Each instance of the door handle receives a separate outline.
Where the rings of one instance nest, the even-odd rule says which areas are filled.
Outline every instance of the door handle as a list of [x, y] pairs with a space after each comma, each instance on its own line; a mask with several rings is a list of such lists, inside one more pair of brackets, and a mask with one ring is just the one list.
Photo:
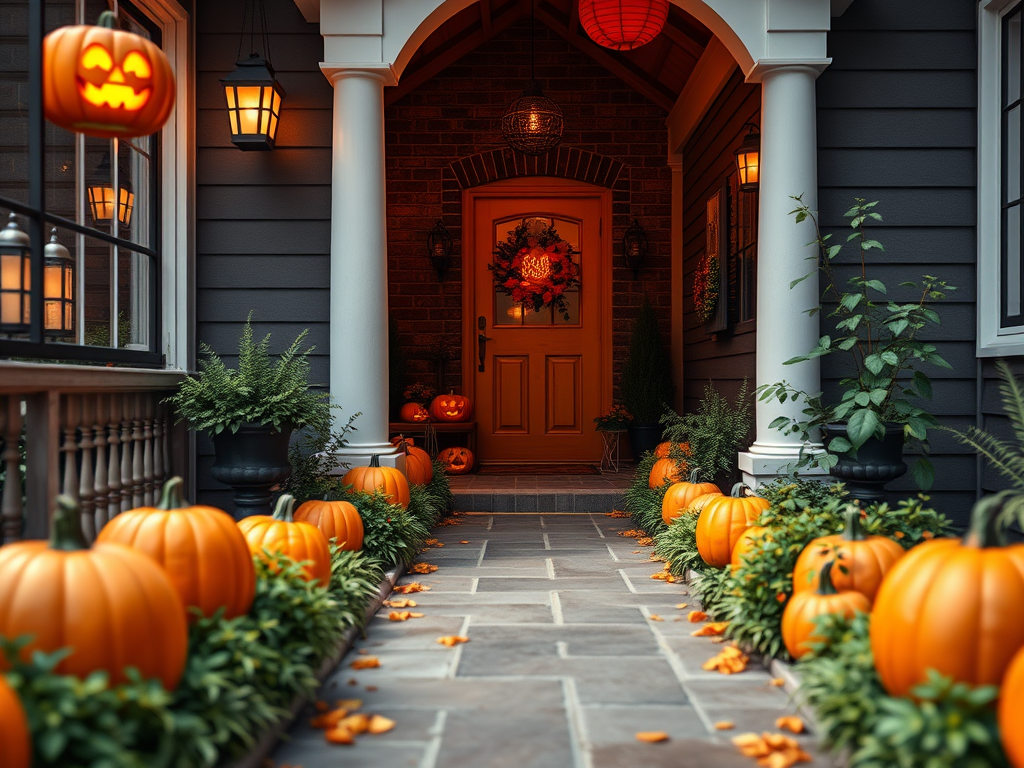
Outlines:
[[494, 339], [487, 337], [482, 333], [478, 334], [479, 356], [479, 361], [478, 372], [485, 372], [486, 346], [486, 342]]

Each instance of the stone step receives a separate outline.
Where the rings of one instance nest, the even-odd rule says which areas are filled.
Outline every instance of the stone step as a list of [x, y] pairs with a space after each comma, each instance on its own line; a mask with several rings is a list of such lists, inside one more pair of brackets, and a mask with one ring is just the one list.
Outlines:
[[620, 489], [600, 490], [596, 489], [568, 492], [553, 492], [549, 490], [475, 490], [453, 490], [456, 511], [467, 512], [536, 513], [540, 512], [577, 513], [603, 513], [622, 508], [624, 492]]

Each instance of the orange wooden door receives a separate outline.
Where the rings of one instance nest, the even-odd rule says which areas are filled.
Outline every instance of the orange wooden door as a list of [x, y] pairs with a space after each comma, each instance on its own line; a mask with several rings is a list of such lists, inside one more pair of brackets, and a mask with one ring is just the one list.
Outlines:
[[[605, 342], [602, 303], [604, 295], [601, 222], [603, 202], [599, 195], [551, 198], [537, 194], [530, 196], [475, 197], [472, 240], [474, 303], [471, 332], [479, 459], [485, 462], [592, 462], [601, 459], [601, 440], [592, 420], [601, 412], [605, 395], [603, 346]], [[581, 286], [568, 294], [570, 320], [566, 320], [551, 307], [538, 313], [513, 303], [511, 298], [495, 290], [493, 274], [486, 266], [493, 261], [495, 245], [524, 221], [533, 226], [554, 226], [559, 236], [571, 244], [580, 268]], [[487, 336], [482, 360], [479, 335]]]

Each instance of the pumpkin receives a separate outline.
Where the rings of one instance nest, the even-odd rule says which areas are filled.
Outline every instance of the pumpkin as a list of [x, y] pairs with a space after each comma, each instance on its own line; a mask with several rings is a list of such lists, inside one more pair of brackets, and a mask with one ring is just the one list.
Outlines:
[[20, 651], [26, 662], [36, 650], [49, 654], [69, 646], [73, 652], [59, 663], [54, 671], [84, 678], [96, 670], [108, 671], [112, 685], [128, 682], [125, 667], [135, 667], [144, 678], [158, 678], [167, 690], [174, 690], [185, 668], [189, 629], [181, 599], [168, 573], [145, 554], [119, 543], [97, 543], [90, 549], [82, 534], [79, 506], [72, 498], [59, 495], [48, 541], [24, 541], [0, 547], [0, 620], [0, 635], [10, 638], [32, 635], [32, 641]]
[[447, 395], [438, 395], [432, 402], [430, 408], [430, 414], [435, 420], [446, 422], [464, 422], [470, 420], [472, 413], [472, 405], [469, 399], [463, 396], [451, 393]]
[[890, 695], [907, 696], [913, 687], [926, 681], [926, 670], [933, 668], [943, 675], [972, 686], [999, 684], [1014, 654], [1024, 645], [1024, 615], [1019, 608], [1024, 602], [1024, 545], [1007, 546], [996, 522], [1006, 497], [1001, 494], [980, 500], [973, 509], [970, 526], [963, 540], [939, 539], [923, 542], [904, 555], [889, 571], [876, 595], [871, 622], [871, 645], [880, 679]]
[[[668, 458], [673, 446], [672, 441], [666, 441], [658, 444], [654, 452], [655, 457], [660, 459], [664, 458]], [[675, 444], [684, 455], [690, 455], [690, 447], [688, 443], [683, 442]]]
[[136, 34], [115, 28], [115, 15], [108, 11], [101, 13], [96, 26], [82, 25], [60, 27], [47, 35], [43, 42], [43, 97], [45, 117], [62, 128], [100, 138], [129, 138], [149, 135], [159, 131], [169, 117], [175, 102], [175, 83], [173, 70], [167, 58], [158, 45]]
[[871, 608], [870, 601], [865, 595], [851, 590], [839, 591], [834, 586], [831, 575], [836, 561], [830, 560], [822, 566], [817, 589], [798, 593], [792, 596], [783, 614], [781, 627], [782, 635], [786, 647], [793, 659], [799, 659], [810, 651], [809, 643], [817, 642], [821, 639], [814, 635], [815, 628], [814, 617], [826, 614], [840, 614], [848, 618], [852, 617], [858, 612], [868, 612]]
[[308, 500], [296, 509], [293, 515], [295, 521], [308, 523], [318, 528], [328, 542], [334, 541], [338, 549], [355, 551], [362, 548], [364, 536], [364, 528], [362, 519], [356, 507], [348, 501]]
[[873, 601], [885, 575], [905, 553], [904, 548], [891, 539], [880, 536], [864, 537], [860, 524], [861, 517], [859, 508], [850, 504], [845, 511], [846, 524], [843, 533], [814, 539], [801, 552], [793, 572], [793, 593], [814, 590], [817, 584], [817, 575], [825, 561], [836, 559], [838, 563], [831, 577], [838, 591], [852, 590], [860, 592]]
[[768, 531], [767, 527], [757, 526], [753, 526], [746, 529], [740, 536], [732, 551], [730, 562], [733, 570], [741, 566], [743, 556], [754, 550], [761, 544], [762, 538]]
[[[97, 541], [123, 544], [143, 553], [161, 565], [170, 577], [186, 609], [195, 607], [207, 618], [223, 607], [225, 619], [235, 618], [248, 612], [255, 595], [255, 571], [248, 547], [233, 518], [221, 510], [206, 506], [189, 506], [183, 497], [183, 480], [176, 476], [165, 483], [159, 503], [155, 508], [140, 508], [123, 513], [110, 520], [97, 537]], [[199, 617], [188, 610], [187, 616], [191, 622]]]
[[406, 476], [410, 484], [417, 485], [423, 485], [429, 483], [433, 477], [433, 461], [425, 450], [414, 446], [412, 438], [399, 437], [392, 439], [392, 444], [405, 450], [406, 454]]
[[474, 465], [474, 457], [472, 453], [468, 448], [458, 447], [450, 447], [442, 450], [438, 455], [438, 460], [444, 467], [447, 474], [456, 475], [468, 474], [472, 469]]
[[280, 553], [299, 563], [304, 563], [303, 571], [305, 579], [326, 588], [329, 584], [331, 575], [331, 555], [327, 540], [318, 528], [308, 522], [293, 520], [294, 498], [289, 494], [284, 494], [278, 499], [272, 516], [251, 516], [237, 522], [253, 555], [269, 563], [268, 553]]
[[722, 495], [718, 486], [712, 483], [696, 483], [698, 469], [694, 469], [688, 481], [674, 483], [667, 489], [662, 501], [662, 521], [667, 525], [685, 510], [693, 509], [692, 504], [699, 497], [712, 494]]
[[998, 707], [998, 719], [1003, 747], [1012, 765], [1016, 768], [1024, 768], [1024, 731], [1020, 727], [1020, 720], [1024, 705], [1024, 648], [1014, 656], [1002, 682]]
[[430, 415], [426, 408], [421, 403], [407, 403], [400, 409], [400, 419], [404, 422], [423, 422], [428, 420]]
[[31, 746], [28, 722], [19, 698], [15, 692], [7, 683], [4, 677], [0, 674], [0, 768], [29, 768], [31, 760]]
[[656, 461], [651, 470], [649, 476], [649, 488], [654, 489], [659, 488], [666, 484], [676, 483], [682, 480], [687, 468], [686, 461], [679, 463], [670, 458], [664, 458]]
[[732, 552], [742, 533], [756, 521], [762, 511], [768, 508], [769, 502], [763, 498], [745, 495], [749, 488], [741, 483], [733, 487], [732, 496], [722, 496], [713, 498], [704, 505], [697, 523], [696, 536], [698, 551], [707, 564], [716, 567], [723, 567], [731, 562]]
[[406, 508], [410, 500], [410, 494], [408, 482], [404, 474], [395, 467], [381, 467], [379, 463], [379, 455], [372, 455], [369, 466], [352, 468], [343, 476], [343, 484], [352, 486], [348, 492], [364, 491], [370, 493], [377, 489], [381, 490], [391, 503], [396, 503]]

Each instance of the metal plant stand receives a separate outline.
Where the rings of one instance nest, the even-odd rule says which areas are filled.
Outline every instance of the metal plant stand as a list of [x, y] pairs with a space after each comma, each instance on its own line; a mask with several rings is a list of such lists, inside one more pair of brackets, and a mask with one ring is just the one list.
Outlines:
[[602, 472], [608, 471], [618, 473], [620, 460], [620, 436], [626, 430], [600, 430], [603, 441], [603, 451], [600, 468]]

